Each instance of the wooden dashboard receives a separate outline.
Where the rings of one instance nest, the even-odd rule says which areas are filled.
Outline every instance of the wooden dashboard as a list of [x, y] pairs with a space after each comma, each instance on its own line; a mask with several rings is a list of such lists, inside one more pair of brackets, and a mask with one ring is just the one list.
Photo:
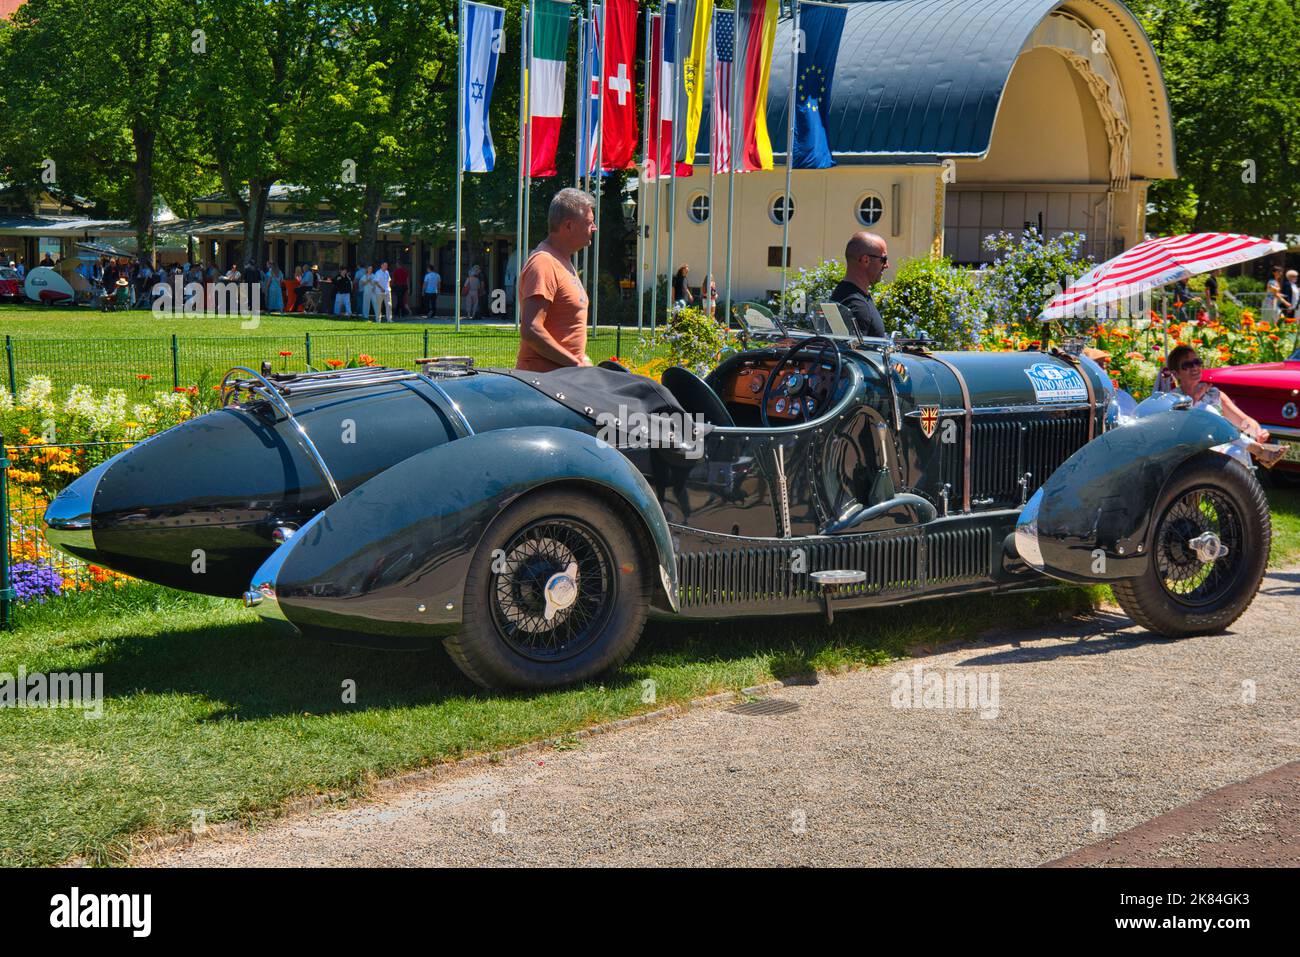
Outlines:
[[[783, 368], [769, 396], [767, 412], [770, 419], [802, 421], [804, 417], [804, 404], [811, 401], [807, 418], [814, 418], [823, 410], [833, 386], [833, 368], [826, 364], [819, 365], [816, 360], [805, 359], [787, 363]], [[757, 408], [768, 379], [778, 360], [773, 359], [748, 361], [735, 372], [722, 391], [723, 402], [751, 406]], [[803, 381], [795, 380], [794, 387], [804, 386], [799, 397], [789, 397], [786, 390], [793, 376], [799, 376]]]

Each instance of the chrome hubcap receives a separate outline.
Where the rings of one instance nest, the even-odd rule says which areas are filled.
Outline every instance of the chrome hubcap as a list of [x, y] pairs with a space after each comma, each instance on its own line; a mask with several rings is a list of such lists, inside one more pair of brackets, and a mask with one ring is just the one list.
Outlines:
[[564, 570], [551, 576], [544, 587], [545, 604], [543, 618], [548, 622], [552, 621], [557, 612], [569, 608], [577, 598], [578, 592], [577, 582], [578, 568], [576, 562], [570, 562]]
[[1222, 543], [1217, 534], [1211, 531], [1207, 531], [1187, 541], [1187, 547], [1196, 554], [1197, 558], [1203, 563], [1209, 563], [1226, 556], [1229, 551], [1228, 547]]

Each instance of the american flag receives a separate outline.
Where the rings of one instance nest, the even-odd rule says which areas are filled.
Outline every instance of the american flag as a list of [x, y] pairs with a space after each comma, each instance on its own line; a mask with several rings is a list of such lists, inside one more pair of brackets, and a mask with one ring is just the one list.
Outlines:
[[714, 173], [727, 173], [730, 168], [731, 146], [731, 134], [729, 104], [734, 53], [734, 23], [730, 11], [719, 11], [714, 20], [714, 40], [715, 52], [712, 82], [713, 98], [711, 108], [716, 117], [715, 147], [713, 161]]

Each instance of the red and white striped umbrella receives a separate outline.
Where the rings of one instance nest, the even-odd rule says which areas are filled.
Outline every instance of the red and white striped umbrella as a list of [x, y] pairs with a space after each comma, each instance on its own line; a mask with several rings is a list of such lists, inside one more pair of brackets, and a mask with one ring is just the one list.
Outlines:
[[1138, 244], [1120, 255], [1097, 266], [1052, 299], [1040, 315], [1041, 320], [1072, 318], [1090, 315], [1096, 307], [1130, 298], [1191, 276], [1243, 262], [1287, 249], [1284, 243], [1245, 235], [1225, 233], [1197, 233], [1150, 239]]

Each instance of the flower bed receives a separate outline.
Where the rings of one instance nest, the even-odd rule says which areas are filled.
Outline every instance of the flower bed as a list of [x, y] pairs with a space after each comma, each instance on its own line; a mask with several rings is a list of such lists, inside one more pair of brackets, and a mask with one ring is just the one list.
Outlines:
[[[5, 474], [8, 508], [3, 518], [10, 554], [10, 579], [18, 601], [43, 601], [48, 597], [102, 586], [119, 587], [128, 576], [57, 553], [45, 541], [40, 522], [51, 498], [83, 473], [137, 441], [214, 407], [218, 396], [207, 383], [165, 391], [152, 388], [150, 376], [141, 373], [131, 390], [111, 389], [98, 394], [86, 385], [75, 385], [58, 394], [48, 376], [32, 376], [14, 396], [0, 391], [0, 434], [16, 442], [5, 446], [10, 465]], [[77, 443], [61, 443], [59, 438], [77, 436]]]

